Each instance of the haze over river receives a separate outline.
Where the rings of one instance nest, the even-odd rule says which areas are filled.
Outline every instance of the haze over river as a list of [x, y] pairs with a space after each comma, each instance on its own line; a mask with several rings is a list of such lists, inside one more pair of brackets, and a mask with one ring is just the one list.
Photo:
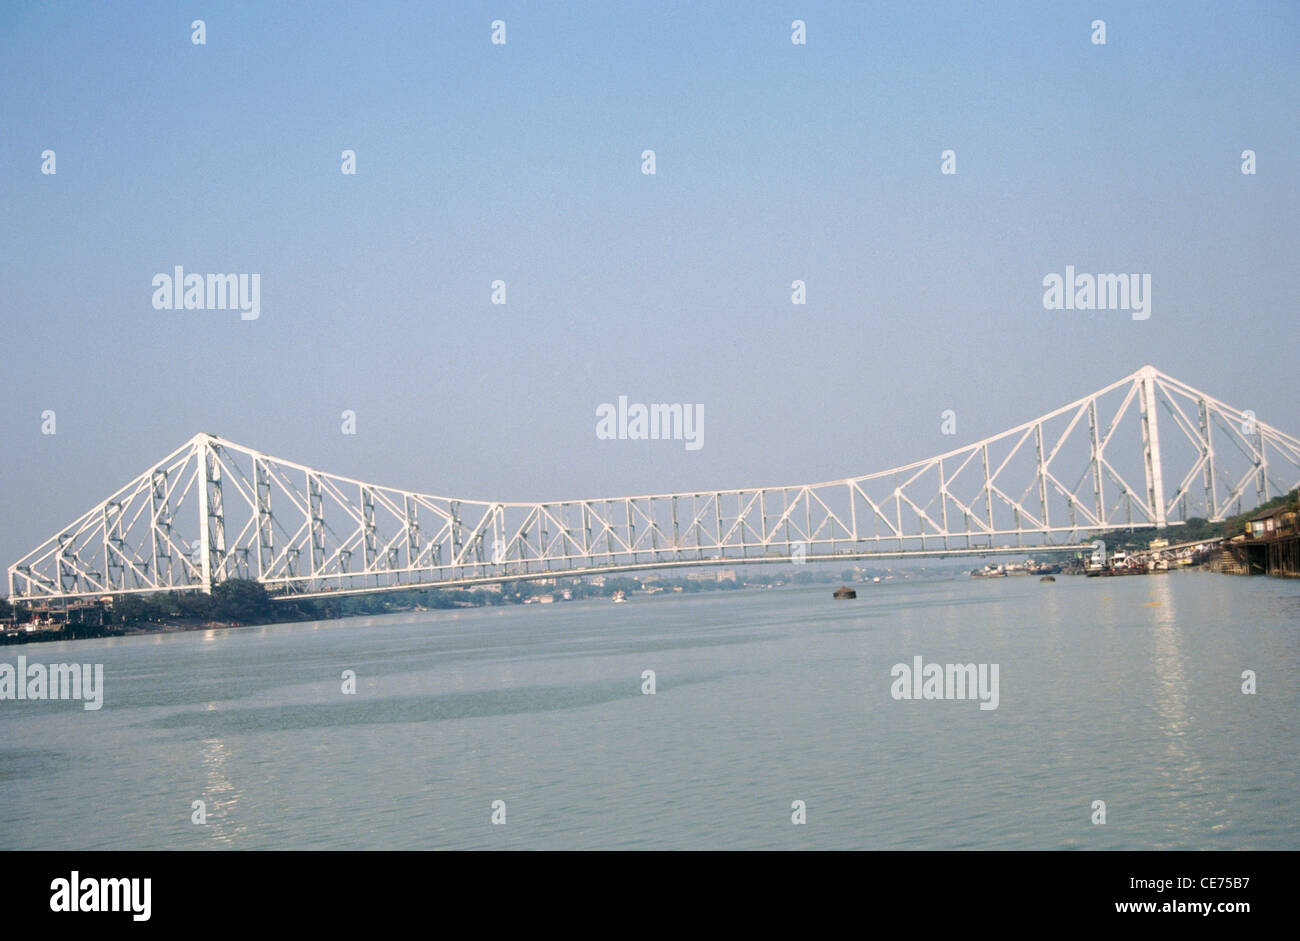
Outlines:
[[[1182, 572], [1157, 577], [900, 580], [858, 586], [857, 601], [832, 600], [832, 585], [532, 605], [427, 612], [238, 629], [6, 647], [0, 662], [104, 664], [104, 705], [97, 712], [68, 701], [0, 701], [0, 849], [461, 848], [1300, 849], [1300, 582]], [[999, 664], [999, 707], [981, 711], [978, 701], [895, 701], [890, 668], [918, 656], [929, 662]], [[1258, 693], [1242, 694], [1242, 671], [1257, 671]], [[207, 824], [191, 823], [195, 800], [207, 802]], [[790, 822], [795, 800], [806, 802], [807, 824]], [[356, 695], [341, 692], [346, 670], [356, 671]], [[1090, 822], [1097, 799], [1106, 803], [1106, 824]], [[655, 671], [656, 694], [642, 694], [645, 670]], [[490, 821], [497, 800], [505, 802], [506, 824]]]

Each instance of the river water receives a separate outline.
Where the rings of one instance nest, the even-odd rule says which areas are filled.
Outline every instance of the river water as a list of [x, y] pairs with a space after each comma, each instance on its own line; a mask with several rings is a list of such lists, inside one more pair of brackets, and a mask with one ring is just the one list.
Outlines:
[[[415, 613], [346, 620], [4, 648], [0, 662], [103, 663], [105, 704], [96, 712], [69, 701], [0, 701], [0, 849], [435, 848], [1300, 849], [1300, 582], [1202, 573], [1120, 578], [893, 580], [859, 587], [857, 601], [833, 601], [830, 586], [711, 593]], [[998, 664], [999, 706], [983, 710], [975, 700], [895, 700], [891, 667], [923, 662]], [[1242, 693], [1242, 671], [1257, 671], [1257, 693]], [[794, 801], [805, 803], [806, 824], [792, 824]], [[196, 800], [206, 803], [206, 824], [192, 823]], [[347, 670], [356, 671], [355, 694], [342, 692]], [[642, 693], [646, 670], [654, 670], [655, 694]], [[1105, 801], [1105, 824], [1091, 822], [1098, 801]]]

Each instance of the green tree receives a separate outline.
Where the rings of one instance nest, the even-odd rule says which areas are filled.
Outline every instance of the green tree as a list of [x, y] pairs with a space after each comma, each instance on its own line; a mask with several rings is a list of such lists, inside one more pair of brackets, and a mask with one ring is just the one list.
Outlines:
[[210, 619], [216, 616], [216, 608], [213, 596], [207, 594], [194, 592], [196, 593], [179, 593], [175, 599], [175, 605], [179, 614], [184, 617], [200, 619]]
[[219, 619], [247, 623], [265, 622], [271, 618], [273, 604], [263, 585], [259, 581], [248, 579], [229, 579], [214, 586], [211, 597], [211, 616]]

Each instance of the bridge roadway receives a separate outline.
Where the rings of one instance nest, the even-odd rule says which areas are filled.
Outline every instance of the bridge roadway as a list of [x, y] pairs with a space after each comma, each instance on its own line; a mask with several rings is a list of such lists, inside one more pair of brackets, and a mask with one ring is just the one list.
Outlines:
[[1054, 553], [1091, 550], [1091, 543], [1065, 545], [980, 547], [968, 549], [912, 550], [897, 552], [850, 553], [831, 555], [805, 555], [799, 563], [788, 555], [753, 557], [726, 557], [711, 559], [592, 566], [588, 568], [476, 577], [446, 582], [425, 582], [295, 593], [272, 594], [272, 601], [288, 601], [316, 597], [334, 597], [426, 589], [453, 588], [468, 588], [507, 581], [528, 581], [551, 578], [560, 578], [744, 564], [802, 564], [810, 562], [844, 562], [916, 558], [940, 558], [958, 556], [1040, 555]]

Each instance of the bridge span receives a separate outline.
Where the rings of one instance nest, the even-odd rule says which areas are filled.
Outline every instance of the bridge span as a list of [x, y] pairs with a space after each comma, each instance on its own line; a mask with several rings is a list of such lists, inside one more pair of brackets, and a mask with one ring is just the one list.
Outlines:
[[457, 499], [414, 492], [331, 474], [207, 434], [198, 434], [8, 567], [10, 600], [54, 600], [173, 590], [207, 591], [226, 578], [254, 578], [274, 593], [295, 596], [473, 585], [508, 580], [708, 565], [1019, 553], [1085, 548], [1096, 533], [1127, 527], [1175, 526], [1195, 516], [1217, 521], [1300, 485], [1300, 440], [1147, 365], [1136, 372], [1067, 405], [981, 441], [904, 466], [822, 483], [527, 503]]

